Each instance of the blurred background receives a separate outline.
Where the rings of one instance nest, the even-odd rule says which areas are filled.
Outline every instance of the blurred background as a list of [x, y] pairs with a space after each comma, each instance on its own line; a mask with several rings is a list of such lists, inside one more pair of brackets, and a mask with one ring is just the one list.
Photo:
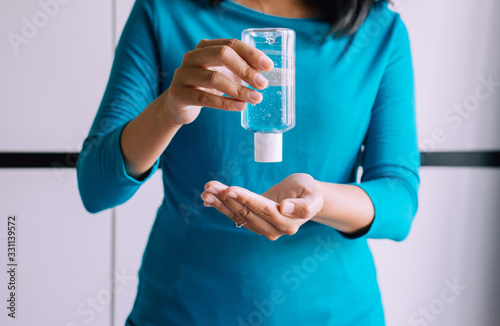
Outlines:
[[[35, 0], [13, 1], [1, 0], [0, 5], [0, 278], [0, 325], [51, 325], [56, 326], [101, 325], [110, 326], [123, 325], [133, 303], [137, 288], [137, 274], [147, 238], [162, 196], [160, 171], [125, 205], [94, 215], [86, 212], [79, 198], [74, 163], [101, 100], [112, 64], [114, 48], [133, 4], [134, 0]], [[500, 157], [500, 37], [500, 2], [496, 0], [398, 0], [391, 7], [401, 14], [409, 32], [414, 62], [419, 145], [423, 152], [421, 173], [420, 206], [409, 237], [402, 243], [385, 240], [369, 241], [375, 256], [388, 325], [465, 325], [486, 326], [497, 325], [500, 318]], [[7, 218], [16, 215], [16, 319], [8, 317], [9, 282]]]

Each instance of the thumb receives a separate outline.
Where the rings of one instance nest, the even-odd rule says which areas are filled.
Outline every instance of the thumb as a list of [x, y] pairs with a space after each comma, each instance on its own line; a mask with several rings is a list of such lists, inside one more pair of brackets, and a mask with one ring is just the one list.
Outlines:
[[314, 202], [311, 198], [307, 197], [299, 198], [287, 199], [283, 200], [280, 204], [280, 211], [283, 215], [295, 218], [305, 219], [309, 219], [316, 215], [319, 210], [315, 207]]

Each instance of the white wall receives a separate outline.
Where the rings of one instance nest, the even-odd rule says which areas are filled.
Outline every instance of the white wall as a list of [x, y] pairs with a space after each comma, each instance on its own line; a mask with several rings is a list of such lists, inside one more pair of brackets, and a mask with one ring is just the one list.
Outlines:
[[[0, 169], [0, 250], [1, 254], [0, 293], [1, 300], [0, 325], [108, 325], [111, 318], [110, 295], [111, 211], [91, 216], [84, 209], [78, 195], [75, 171], [54, 169], [38, 170]], [[112, 60], [111, 25], [111, 3], [97, 0], [71, 1], [63, 5], [52, 0], [0, 1], [0, 105], [1, 109], [0, 128], [0, 151], [79, 151], [84, 137], [89, 128], [103, 92]], [[7, 317], [6, 305], [8, 276], [5, 272], [7, 251], [7, 218], [9, 214], [17, 214], [17, 263], [16, 269], [17, 319]]]
[[[456, 168], [435, 168], [423, 167], [421, 173], [420, 207], [410, 234], [405, 242], [370, 241], [377, 265], [381, 289], [386, 310], [388, 325], [497, 325], [500, 317], [498, 306], [500, 299], [500, 240], [496, 235], [500, 227], [500, 169]], [[492, 0], [467, 1], [439, 0], [403, 0], [394, 2], [395, 10], [401, 13], [409, 32], [415, 72], [417, 115], [420, 148], [424, 151], [500, 150], [500, 144], [500, 85], [487, 89], [479, 80], [492, 78], [498, 85], [500, 78], [500, 40], [497, 33], [500, 29], [500, 2]], [[453, 293], [448, 291], [447, 280], [468, 287], [453, 297]], [[441, 296], [445, 290], [445, 302]]]
[[[38, 169], [0, 169], [0, 260], [5, 267], [6, 239], [6, 218], [10, 213], [18, 215], [18, 280], [19, 284], [18, 319], [12, 320], [0, 311], [0, 325], [122, 325], [133, 304], [137, 285], [137, 273], [146, 241], [162, 194], [160, 173], [156, 174], [126, 205], [96, 215], [86, 214], [79, 199], [74, 170]], [[500, 170], [494, 169], [441, 168], [421, 168], [420, 208], [409, 238], [401, 243], [379, 240], [370, 242], [375, 257], [389, 326], [412, 325], [493, 325], [500, 317], [496, 307], [500, 297], [500, 259], [500, 242], [495, 233], [500, 227], [499, 216]], [[78, 151], [92, 121], [105, 87], [112, 61], [113, 48], [133, 4], [133, 0], [73, 1], [47, 9], [52, 15], [46, 15], [38, 0], [27, 0], [20, 2], [0, 2], [0, 70], [2, 74], [0, 81], [0, 151]], [[395, 9], [401, 13], [410, 33], [415, 68], [419, 138], [423, 151], [500, 149], [497, 124], [500, 120], [500, 88], [495, 88], [474, 107], [478, 78], [500, 80], [500, 40], [495, 33], [499, 28], [500, 3], [494, 0], [464, 1], [401, 0], [395, 2]], [[448, 291], [445, 303], [440, 296], [455, 279], [467, 288], [458, 290], [454, 299]], [[17, 49], [9, 41], [9, 32], [27, 38]], [[461, 104], [468, 106], [458, 126], [457, 114], [449, 111]], [[0, 273], [1, 301], [5, 299], [6, 273]], [[38, 23], [37, 32], [25, 29], [31, 23]], [[422, 314], [421, 308], [429, 309], [428, 321]], [[108, 296], [114, 291], [114, 307]]]
[[[110, 318], [110, 268], [111, 244], [110, 240], [111, 228], [109, 211], [90, 216], [84, 209], [78, 195], [75, 171], [69, 171], [66, 178], [59, 180], [51, 168], [46, 170], [0, 170], [0, 246], [2, 271], [0, 275], [1, 296], [0, 325], [62, 325], [66, 326], [89, 325], [108, 325]], [[7, 317], [6, 302], [8, 296], [7, 285], [10, 281], [7, 272], [7, 218], [15, 213], [16, 251], [16, 273], [15, 277], [17, 314], [15, 319]]]
[[[434, 168], [424, 168], [421, 172], [422, 185], [420, 193], [420, 207], [409, 236], [404, 242], [398, 243], [387, 240], [372, 240], [371, 244], [378, 270], [378, 276], [387, 315], [387, 325], [476, 325], [481, 326], [496, 325], [500, 316], [497, 308], [500, 298], [500, 240], [497, 236], [500, 225], [499, 215], [500, 169]], [[455, 292], [451, 291], [448, 282], [460, 284]], [[428, 309], [428, 315], [421, 309]]]
[[[464, 0], [396, 0], [395, 7], [401, 14], [409, 31], [415, 72], [418, 132], [421, 148], [426, 151], [460, 150], [485, 150], [500, 149], [500, 139], [497, 125], [500, 121], [500, 59], [500, 39], [497, 34], [500, 29], [498, 17], [500, 13], [500, 2], [495, 0], [468, 1]], [[482, 85], [479, 79], [489, 79], [491, 76], [498, 85], [490, 90], [482, 88], [478, 97], [477, 90]], [[457, 106], [464, 106], [463, 110], [457, 110]]]
[[22, 1], [0, 1], [0, 60], [2, 77], [0, 83], [2, 118], [0, 122], [0, 151], [79, 151], [84, 138], [88, 131], [102, 96], [112, 62], [111, 26], [112, 20], [110, 1], [93, 0], [81, 1], [74, 0], [60, 6], [57, 1], [44, 0], [40, 3], [57, 3], [46, 11], [37, 0], [26, 0]]

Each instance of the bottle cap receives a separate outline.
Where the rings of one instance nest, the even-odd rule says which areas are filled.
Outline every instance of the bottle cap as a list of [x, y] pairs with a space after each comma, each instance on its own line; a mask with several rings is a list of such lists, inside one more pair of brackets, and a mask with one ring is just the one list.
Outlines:
[[255, 162], [282, 162], [282, 133], [254, 133], [254, 146]]

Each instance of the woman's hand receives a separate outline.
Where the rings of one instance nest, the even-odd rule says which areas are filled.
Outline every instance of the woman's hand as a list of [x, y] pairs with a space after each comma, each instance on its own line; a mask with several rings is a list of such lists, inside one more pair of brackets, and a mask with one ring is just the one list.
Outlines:
[[[200, 41], [195, 49], [186, 53], [183, 58], [181, 66], [176, 70], [170, 86], [166, 92], [162, 94], [164, 98], [166, 116], [169, 122], [178, 125], [188, 124], [195, 120], [203, 106], [230, 111], [242, 111], [245, 107], [245, 102], [256, 104], [262, 100], [262, 94], [239, 84], [243, 80], [256, 89], [264, 89], [267, 85], [267, 81], [258, 70], [267, 71], [273, 69], [273, 62], [262, 52], [236, 39], [216, 39]], [[222, 96], [224, 93], [230, 97]]]
[[210, 206], [215, 208], [238, 224], [243, 224], [248, 229], [254, 232], [265, 236], [273, 241], [285, 234], [291, 235], [296, 233], [301, 226], [315, 216], [321, 209], [323, 205], [323, 196], [316, 180], [307, 174], [297, 173], [289, 176], [260, 195], [239, 187], [229, 187], [217, 181], [210, 181], [205, 186], [205, 191], [201, 194], [206, 206]]

